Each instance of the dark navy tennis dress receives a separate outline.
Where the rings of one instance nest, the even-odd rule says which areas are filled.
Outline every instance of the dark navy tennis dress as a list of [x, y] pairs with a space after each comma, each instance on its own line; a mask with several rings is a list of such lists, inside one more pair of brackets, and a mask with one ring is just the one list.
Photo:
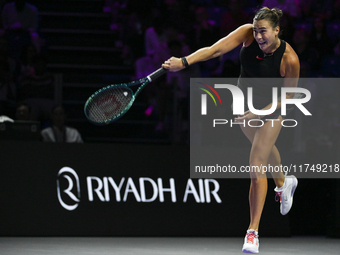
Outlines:
[[[254, 39], [252, 43], [247, 47], [242, 47], [240, 52], [241, 72], [238, 82], [238, 87], [242, 90], [244, 95], [247, 95], [247, 87], [253, 87], [253, 105], [255, 109], [262, 109], [273, 101], [272, 96], [272, 87], [278, 87], [278, 97], [280, 97], [281, 88], [284, 83], [284, 77], [281, 76], [280, 69], [282, 58], [286, 48], [286, 42], [280, 39], [281, 42], [279, 47], [270, 55], [265, 55], [263, 51], [259, 47], [258, 42]], [[281, 110], [279, 109], [269, 116], [271, 118], [276, 118], [281, 114]], [[248, 111], [247, 97], [245, 97], [245, 111]], [[287, 113], [288, 115], [288, 108]]]

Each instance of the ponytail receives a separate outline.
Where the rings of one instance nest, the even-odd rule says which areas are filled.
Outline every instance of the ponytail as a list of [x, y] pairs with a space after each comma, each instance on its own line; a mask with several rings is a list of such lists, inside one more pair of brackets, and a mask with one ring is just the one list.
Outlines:
[[280, 26], [280, 18], [281, 18], [283, 14], [282, 10], [281, 10], [277, 8], [273, 8], [271, 9], [267, 7], [262, 7], [261, 9], [257, 11], [255, 15], [254, 20], [258, 21], [259, 20], [268, 20], [273, 28], [275, 28], [278, 26]]

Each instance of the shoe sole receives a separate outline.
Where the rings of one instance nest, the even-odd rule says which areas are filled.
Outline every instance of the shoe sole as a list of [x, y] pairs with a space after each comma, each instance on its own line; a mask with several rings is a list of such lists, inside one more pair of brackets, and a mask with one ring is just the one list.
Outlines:
[[258, 254], [259, 252], [260, 251], [255, 252], [248, 250], [245, 249], [241, 251], [244, 253], [251, 254]]
[[298, 180], [294, 175], [295, 181], [296, 179], [296, 184], [294, 188], [293, 187], [291, 195], [292, 199], [292, 206], [293, 204], [293, 196], [296, 189], [298, 185]]
[[296, 184], [294, 188], [292, 189], [292, 193], [291, 194], [293, 200], [293, 196], [296, 188], [297, 188], [298, 184], [298, 180], [294, 175], [295, 181], [296, 179]]
[[245, 247], [243, 247], [242, 250], [243, 253], [251, 254], [255, 254], [259, 253], [258, 247], [259, 248], [258, 246], [257, 248], [257, 252], [255, 249], [255, 251], [250, 248], [254, 248], [255, 247], [250, 247], [246, 245], [243, 246], [247, 246]]
[[298, 185], [298, 181], [296, 177], [294, 176], [292, 177], [294, 177], [296, 181], [296, 185], [295, 186], [292, 190], [291, 195], [292, 199], [292, 203], [291, 208], [293, 204], [293, 196], [296, 189]]
[[296, 181], [296, 185], [295, 186], [292, 190], [291, 192], [292, 202], [291, 206], [289, 210], [286, 214], [281, 214], [283, 215], [287, 215], [291, 209], [293, 204], [293, 196], [296, 189], [298, 185], [298, 180], [293, 174], [292, 177], [294, 177]]

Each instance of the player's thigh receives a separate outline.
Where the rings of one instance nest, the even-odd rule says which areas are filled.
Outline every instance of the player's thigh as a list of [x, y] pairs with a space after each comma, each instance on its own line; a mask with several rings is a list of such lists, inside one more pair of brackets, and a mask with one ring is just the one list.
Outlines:
[[261, 127], [257, 129], [254, 135], [250, 156], [250, 162], [251, 164], [254, 160], [259, 161], [266, 163], [267, 163], [270, 154], [277, 139], [281, 129], [281, 124], [282, 118], [281, 116], [279, 117], [280, 121], [278, 122], [267, 122]]
[[252, 144], [254, 139], [254, 138], [256, 130], [257, 130], [257, 127], [244, 126], [240, 125], [241, 129], [244, 134], [248, 139]]

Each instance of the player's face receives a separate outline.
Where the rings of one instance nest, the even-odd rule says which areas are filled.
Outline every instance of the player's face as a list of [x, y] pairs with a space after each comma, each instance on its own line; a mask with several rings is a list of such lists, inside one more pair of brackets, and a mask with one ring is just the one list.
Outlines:
[[270, 22], [264, 19], [262, 20], [254, 20], [253, 25], [253, 31], [254, 37], [258, 44], [260, 48], [263, 52], [269, 53], [273, 52], [276, 48], [279, 30], [279, 27], [273, 28], [270, 23]]

